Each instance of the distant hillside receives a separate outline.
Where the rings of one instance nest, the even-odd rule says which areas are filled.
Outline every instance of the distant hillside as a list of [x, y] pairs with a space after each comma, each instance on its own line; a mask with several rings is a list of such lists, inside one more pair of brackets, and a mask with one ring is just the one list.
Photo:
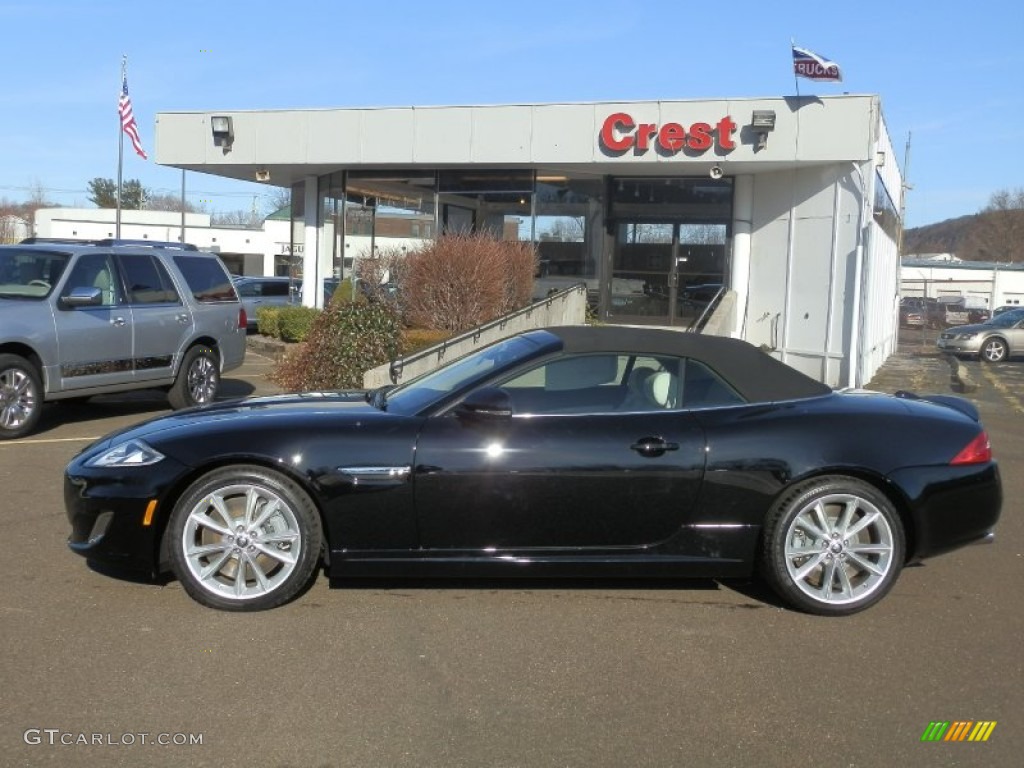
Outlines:
[[952, 253], [964, 258], [960, 254], [970, 238], [972, 229], [978, 219], [978, 215], [968, 215], [923, 226], [904, 230], [903, 253], [909, 255], [931, 253]]
[[1024, 262], [1024, 209], [989, 211], [974, 215], [968, 215], [925, 226], [907, 229], [904, 234], [902, 253], [906, 255], [941, 253], [950, 253], [965, 261]]

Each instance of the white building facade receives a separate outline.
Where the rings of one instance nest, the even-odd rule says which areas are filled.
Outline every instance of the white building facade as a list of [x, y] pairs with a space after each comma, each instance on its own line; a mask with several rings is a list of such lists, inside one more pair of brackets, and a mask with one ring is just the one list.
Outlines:
[[719, 286], [728, 293], [717, 310], [716, 331], [761, 345], [786, 362], [835, 387], [866, 384], [895, 346], [900, 273], [896, 242], [902, 182], [876, 95], [852, 96], [530, 105], [160, 113], [156, 129], [156, 160], [163, 165], [292, 188], [289, 253], [302, 254], [305, 297], [315, 297], [319, 278], [344, 273], [351, 261], [402, 239], [410, 246], [443, 232], [487, 230], [499, 236], [533, 240], [540, 256], [539, 281], [586, 283], [604, 322], [690, 327]]
[[1005, 306], [1024, 306], [1024, 264], [1002, 264], [986, 262], [969, 262], [957, 260], [945, 263], [929, 259], [904, 258], [901, 270], [901, 292], [903, 296], [929, 297], [939, 299], [963, 298], [969, 305], [994, 309]]

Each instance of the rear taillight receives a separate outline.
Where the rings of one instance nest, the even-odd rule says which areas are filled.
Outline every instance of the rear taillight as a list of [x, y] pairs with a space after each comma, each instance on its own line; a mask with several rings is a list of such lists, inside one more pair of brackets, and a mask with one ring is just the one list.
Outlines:
[[965, 465], [985, 463], [992, 461], [992, 453], [988, 436], [986, 432], [982, 431], [951, 460], [950, 465]]
[[247, 315], [243, 306], [239, 311], [238, 324], [238, 329], [246, 329], [248, 324], [247, 319]]

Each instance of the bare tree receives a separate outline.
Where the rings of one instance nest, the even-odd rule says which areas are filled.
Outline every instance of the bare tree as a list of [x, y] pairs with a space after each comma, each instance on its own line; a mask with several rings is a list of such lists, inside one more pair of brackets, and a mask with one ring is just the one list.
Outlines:
[[566, 216], [557, 218], [550, 226], [547, 230], [541, 233], [542, 238], [556, 241], [567, 242], [583, 242], [585, 231], [585, 218], [581, 216], [570, 217]]
[[211, 214], [211, 224], [215, 226], [235, 226], [252, 228], [261, 226], [263, 219], [257, 210], [239, 210], [226, 212], [216, 212]]
[[268, 213], [273, 213], [291, 205], [291, 188], [273, 188], [267, 195], [267, 201]]
[[359, 258], [356, 263], [356, 277], [360, 282], [364, 292], [369, 296], [378, 298], [389, 296], [394, 285], [403, 283], [403, 271], [405, 267], [405, 253], [399, 249], [393, 247], [379, 250], [373, 258]]
[[40, 182], [36, 180], [30, 189], [28, 199], [24, 202], [16, 203], [7, 199], [0, 200], [0, 217], [3, 221], [0, 225], [0, 242], [15, 242], [21, 239], [26, 231], [30, 234], [33, 228], [36, 211], [42, 208], [57, 207], [54, 203], [47, 199], [45, 189]]
[[[180, 212], [182, 209], [182, 201], [180, 195], [176, 195], [167, 193], [169, 194], [147, 194], [145, 198], [145, 206], [146, 210]], [[202, 208], [193, 204], [186, 200], [184, 208], [186, 212], [192, 213], [201, 212]]]
[[24, 219], [24, 203], [15, 203], [3, 197], [0, 201], [0, 242], [5, 244], [19, 242], [25, 235], [30, 223]]
[[978, 215], [972, 224], [961, 253], [957, 255], [964, 259], [991, 261], [1003, 263], [1014, 262], [1024, 262], [1024, 187], [1013, 190], [999, 190], [991, 196], [989, 203]]
[[497, 239], [485, 232], [470, 234], [448, 234], [430, 242], [405, 257], [404, 282], [402, 286], [403, 307], [410, 321], [423, 327], [454, 332], [460, 332], [500, 316], [528, 303], [532, 290], [537, 255], [532, 243]]

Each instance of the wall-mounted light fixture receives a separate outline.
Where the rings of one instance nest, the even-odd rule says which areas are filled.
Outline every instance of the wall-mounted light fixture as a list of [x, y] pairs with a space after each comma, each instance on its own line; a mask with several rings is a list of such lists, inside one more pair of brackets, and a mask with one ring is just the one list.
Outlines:
[[263, 168], [259, 168], [255, 172], [256, 181], [261, 182], [269, 182], [271, 178], [270, 170]]
[[229, 151], [234, 139], [232, 118], [229, 116], [211, 116], [211, 127], [214, 144], [216, 146], [223, 147], [225, 152]]
[[751, 126], [758, 137], [755, 146], [755, 152], [764, 149], [767, 145], [767, 134], [775, 129], [776, 114], [774, 110], [754, 110], [752, 115]]

